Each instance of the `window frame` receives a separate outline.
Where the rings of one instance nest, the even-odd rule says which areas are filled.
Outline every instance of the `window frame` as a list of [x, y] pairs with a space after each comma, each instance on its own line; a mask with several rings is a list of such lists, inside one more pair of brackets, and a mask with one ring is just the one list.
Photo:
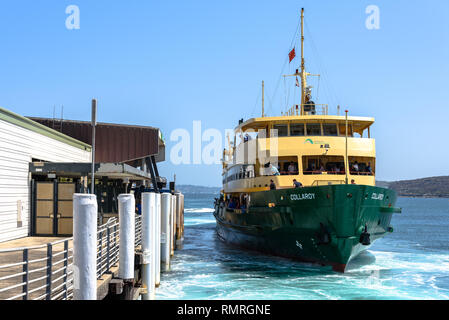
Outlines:
[[[340, 136], [339, 129], [339, 127], [337, 123], [322, 123], [322, 135], [324, 136], [333, 137]], [[329, 135], [325, 134], [325, 129], [324, 129], [326, 125], [333, 125], [336, 131], [336, 134], [334, 135]]]
[[[300, 123], [290, 123], [289, 130], [289, 135], [293, 137], [305, 137], [306, 135], [306, 125], [305, 127], [306, 123], [304, 122]], [[295, 126], [295, 125], [297, 126], [302, 125], [303, 129], [303, 135], [292, 135], [292, 125]]]
[[[310, 123], [305, 123], [305, 133], [306, 135], [304, 136], [323, 136], [322, 126], [321, 123], [309, 122]], [[318, 135], [313, 134], [311, 135], [308, 134], [308, 130], [307, 125], [315, 125], [319, 126], [320, 134]]]
[[[286, 137], [290, 136], [290, 128], [289, 123], [273, 123], [271, 127], [271, 130], [276, 130], [275, 126], [285, 126], [286, 128], [286, 135], [279, 135], [279, 129], [278, 132], [277, 138]], [[271, 135], [271, 132], [270, 133]]]

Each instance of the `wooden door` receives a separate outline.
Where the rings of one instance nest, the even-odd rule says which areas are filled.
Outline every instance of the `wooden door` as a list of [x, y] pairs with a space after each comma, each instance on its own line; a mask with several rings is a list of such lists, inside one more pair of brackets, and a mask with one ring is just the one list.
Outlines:
[[57, 219], [57, 236], [66, 235], [72, 235], [73, 231], [73, 195], [75, 192], [75, 183], [58, 183], [57, 204], [57, 214], [55, 218]]
[[36, 185], [36, 229], [35, 231], [36, 235], [54, 235], [54, 183], [52, 182], [37, 182]]

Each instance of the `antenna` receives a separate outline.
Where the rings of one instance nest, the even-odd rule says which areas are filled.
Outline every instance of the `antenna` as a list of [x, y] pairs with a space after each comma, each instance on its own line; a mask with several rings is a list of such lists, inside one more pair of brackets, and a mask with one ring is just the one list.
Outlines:
[[55, 110], [56, 106], [54, 104], [53, 113], [53, 130], [55, 127]]
[[262, 117], [264, 117], [264, 81], [262, 81]]
[[64, 107], [62, 104], [61, 114], [60, 127], [61, 133], [62, 131], [63, 121], [63, 117]]

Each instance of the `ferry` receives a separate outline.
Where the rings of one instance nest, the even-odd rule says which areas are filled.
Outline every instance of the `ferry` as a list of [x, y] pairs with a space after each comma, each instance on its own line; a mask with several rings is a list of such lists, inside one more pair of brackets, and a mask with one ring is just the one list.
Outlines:
[[[375, 241], [392, 232], [391, 219], [393, 214], [400, 213], [401, 209], [395, 207], [397, 196], [394, 190], [376, 186], [376, 157], [375, 142], [370, 130], [375, 120], [370, 117], [349, 116], [347, 109], [344, 115], [330, 115], [328, 105], [318, 105], [313, 102], [311, 88], [307, 83], [310, 73], [306, 72], [304, 54], [304, 8], [301, 12], [301, 67], [293, 75], [301, 92], [301, 101], [279, 116], [267, 117], [264, 113], [264, 101], [262, 92], [262, 116], [239, 122], [234, 133], [233, 143], [228, 136], [228, 146], [223, 152], [223, 187], [219, 198], [215, 199], [214, 213], [218, 238], [229, 244], [273, 255], [330, 266], [337, 272], [345, 272], [348, 263], [361, 252], [369, 248]], [[295, 54], [293, 48], [290, 58]]]

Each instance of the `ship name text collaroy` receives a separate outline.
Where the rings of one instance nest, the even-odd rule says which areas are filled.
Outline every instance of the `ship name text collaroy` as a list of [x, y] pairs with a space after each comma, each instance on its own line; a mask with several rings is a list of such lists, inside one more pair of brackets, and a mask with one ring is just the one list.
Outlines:
[[291, 194], [290, 198], [291, 198], [292, 201], [305, 200], [311, 200], [315, 199], [315, 193], [305, 193], [303, 194]]

